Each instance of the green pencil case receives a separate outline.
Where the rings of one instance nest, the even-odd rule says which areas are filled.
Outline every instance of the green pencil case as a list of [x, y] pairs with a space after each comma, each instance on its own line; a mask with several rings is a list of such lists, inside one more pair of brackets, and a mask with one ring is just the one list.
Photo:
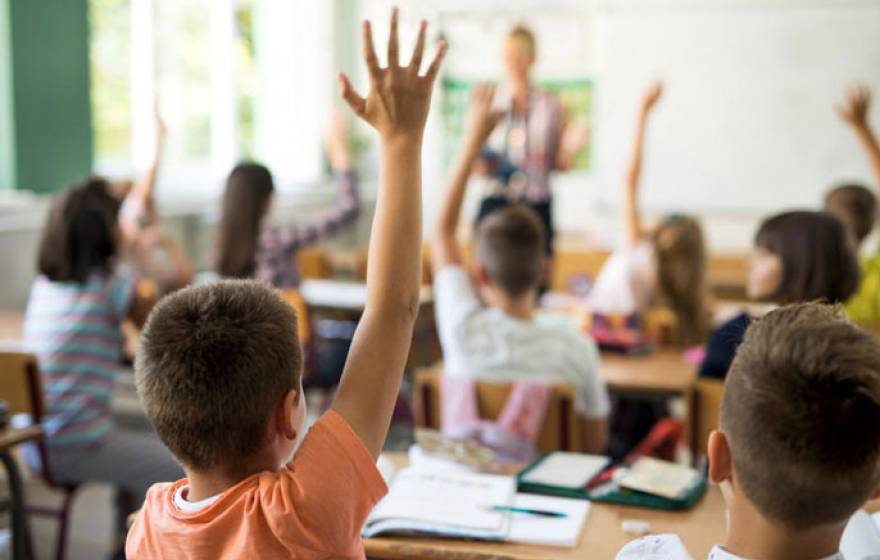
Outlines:
[[675, 498], [668, 498], [620, 487], [613, 479], [613, 474], [620, 466], [609, 466], [582, 488], [573, 488], [526, 482], [523, 479], [530, 471], [538, 467], [550, 454], [542, 454], [516, 475], [518, 492], [531, 493], [589, 500], [594, 502], [615, 504], [665, 510], [686, 510], [694, 506], [704, 494], [708, 486], [706, 474], [700, 474], [696, 481]]

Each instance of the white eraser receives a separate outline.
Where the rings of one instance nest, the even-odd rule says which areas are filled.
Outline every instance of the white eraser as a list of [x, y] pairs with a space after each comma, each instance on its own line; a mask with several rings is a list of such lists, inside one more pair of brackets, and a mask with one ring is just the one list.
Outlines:
[[622, 521], [621, 526], [623, 531], [628, 534], [635, 535], [645, 535], [650, 533], [651, 527], [649, 522], [640, 520], [628, 519]]

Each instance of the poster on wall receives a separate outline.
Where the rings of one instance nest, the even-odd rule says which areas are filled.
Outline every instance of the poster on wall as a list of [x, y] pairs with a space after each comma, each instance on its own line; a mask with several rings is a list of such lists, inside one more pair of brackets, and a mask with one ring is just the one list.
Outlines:
[[[438, 11], [437, 18], [440, 35], [450, 44], [442, 81], [441, 102], [444, 161], [449, 163], [458, 151], [464, 131], [471, 90], [476, 83], [489, 81], [499, 85], [499, 92], [503, 91], [506, 80], [502, 51], [505, 38], [514, 26], [524, 26], [532, 32], [536, 41], [536, 62], [530, 76], [535, 87], [555, 94], [563, 105], [569, 125], [588, 132], [592, 126], [594, 82], [594, 64], [591, 49], [591, 9], [579, 7], [558, 7], [503, 11], [485, 9]], [[590, 170], [590, 142], [575, 157], [571, 170]]]

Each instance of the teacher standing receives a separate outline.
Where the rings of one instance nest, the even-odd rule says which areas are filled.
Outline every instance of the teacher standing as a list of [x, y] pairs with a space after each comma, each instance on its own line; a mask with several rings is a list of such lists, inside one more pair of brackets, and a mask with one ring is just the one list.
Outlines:
[[552, 256], [554, 234], [550, 177], [553, 171], [569, 169], [575, 156], [586, 140], [586, 131], [574, 129], [567, 131], [565, 110], [559, 99], [551, 93], [537, 89], [531, 82], [530, 73], [536, 59], [536, 44], [533, 32], [521, 25], [513, 28], [507, 35], [503, 48], [503, 60], [507, 78], [507, 87], [498, 94], [505, 115], [484, 152], [484, 163], [493, 179], [493, 190], [482, 200], [478, 220], [494, 210], [512, 203], [522, 203], [533, 209], [545, 224], [548, 256]]

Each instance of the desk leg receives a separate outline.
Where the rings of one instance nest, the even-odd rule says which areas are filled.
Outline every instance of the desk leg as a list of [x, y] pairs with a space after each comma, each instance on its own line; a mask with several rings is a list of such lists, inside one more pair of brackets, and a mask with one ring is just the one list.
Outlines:
[[26, 522], [23, 501], [23, 486], [17, 463], [9, 450], [0, 453], [0, 458], [7, 473], [10, 494], [12, 525], [12, 560], [24, 560], [26, 555], [25, 551], [26, 533]]

